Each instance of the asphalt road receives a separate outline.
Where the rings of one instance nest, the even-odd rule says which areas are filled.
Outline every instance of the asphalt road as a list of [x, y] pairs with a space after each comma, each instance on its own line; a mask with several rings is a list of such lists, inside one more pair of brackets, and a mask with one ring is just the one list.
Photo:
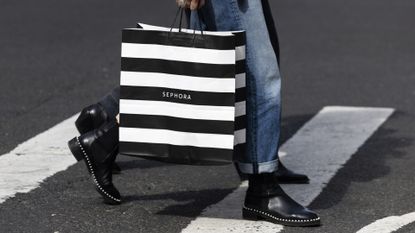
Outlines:
[[[337, 174], [311, 206], [321, 215], [324, 225], [318, 228], [307, 229], [287, 228], [283, 232], [354, 232], [382, 217], [405, 214], [415, 211], [414, 196], [415, 188], [414, 169], [415, 93], [415, 2], [408, 0], [395, 1], [379, 0], [312, 0], [272, 0], [271, 4], [280, 34], [283, 82], [283, 115], [282, 134], [284, 142], [323, 107], [329, 105], [383, 107], [395, 108], [397, 112], [378, 130]], [[121, 28], [135, 26], [136, 21], [169, 26], [175, 12], [174, 0], [142, 1], [127, 0], [120, 2], [103, 0], [65, 1], [40, 0], [36, 1], [20, 1], [2, 0], [0, 4], [0, 154], [6, 153], [21, 143], [80, 111], [82, 107], [94, 102], [119, 82]], [[115, 182], [126, 198], [122, 206], [103, 206], [86, 174], [84, 164], [80, 163], [47, 179], [41, 187], [27, 194], [21, 194], [0, 204], [0, 232], [179, 232], [206, 207], [221, 200], [240, 184], [232, 166], [206, 167], [194, 167], [166, 164], [125, 157], [119, 158], [123, 174], [115, 177]], [[415, 232], [415, 224], [410, 224], [396, 232]]]

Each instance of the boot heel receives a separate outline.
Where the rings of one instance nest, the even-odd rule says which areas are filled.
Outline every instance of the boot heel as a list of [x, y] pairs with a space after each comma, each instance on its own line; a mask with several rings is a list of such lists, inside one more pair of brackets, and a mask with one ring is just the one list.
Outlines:
[[80, 161], [84, 159], [84, 156], [79, 144], [78, 141], [77, 137], [74, 138], [68, 142], [68, 146], [73, 155], [77, 161]]
[[255, 220], [253, 221], [259, 220], [263, 220], [264, 218], [258, 215], [258, 214], [244, 208], [243, 207], [242, 214], [243, 219], [250, 220]]

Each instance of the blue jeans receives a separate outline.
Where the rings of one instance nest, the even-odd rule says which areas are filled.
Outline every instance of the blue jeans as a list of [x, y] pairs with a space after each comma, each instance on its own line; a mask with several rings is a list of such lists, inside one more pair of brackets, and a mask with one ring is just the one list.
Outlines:
[[262, 6], [261, 0], [208, 0], [203, 8], [199, 11], [203, 22], [200, 22], [197, 12], [192, 12], [190, 16], [190, 28], [197, 29], [202, 25], [203, 30], [214, 31], [227, 31], [246, 30], [246, 64], [247, 112], [247, 152], [246, 156], [234, 158], [241, 172], [249, 174], [264, 173], [273, 172], [277, 170], [278, 160], [278, 152], [280, 132], [280, 114], [281, 100], [280, 96], [281, 80], [277, 58], [272, 46], [266, 23]]

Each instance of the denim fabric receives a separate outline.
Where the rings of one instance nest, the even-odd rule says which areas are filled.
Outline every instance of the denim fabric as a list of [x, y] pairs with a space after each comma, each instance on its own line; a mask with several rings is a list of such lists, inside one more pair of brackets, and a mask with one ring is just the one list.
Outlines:
[[118, 115], [119, 111], [119, 107], [120, 91], [120, 87], [116, 87], [109, 93], [103, 97], [101, 99], [98, 103], [102, 105], [109, 117], [114, 118]]
[[281, 81], [277, 58], [270, 39], [262, 6], [261, 0], [212, 0], [206, 1], [206, 5], [197, 12], [192, 12], [190, 18], [190, 27], [198, 30], [200, 23], [205, 30], [212, 31], [225, 31], [246, 30], [246, 67], [247, 79], [246, 83], [247, 89], [247, 154], [242, 157], [238, 157], [234, 158], [241, 172], [249, 174], [274, 172], [277, 168], [278, 162], [278, 146], [280, 134], [280, 97]]
[[279, 66], [280, 64], [280, 51], [278, 34], [274, 20], [272, 14], [271, 8], [268, 0], [262, 0], [262, 4], [264, 13], [265, 20], [267, 25], [267, 27], [272, 45], [277, 58], [278, 64]]

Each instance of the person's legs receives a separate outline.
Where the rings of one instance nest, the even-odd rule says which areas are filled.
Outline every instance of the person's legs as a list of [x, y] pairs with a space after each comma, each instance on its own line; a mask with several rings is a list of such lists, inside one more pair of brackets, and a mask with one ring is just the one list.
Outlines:
[[[277, 58], [273, 49], [264, 16], [261, 0], [209, 0], [201, 12], [205, 21], [204, 26], [206, 30], [223, 31], [246, 30], [246, 36], [247, 114], [247, 152], [245, 156], [234, 158], [241, 172], [249, 175], [249, 183], [242, 212], [244, 218], [253, 220], [262, 219], [281, 224], [293, 226], [311, 226], [320, 224], [320, 218], [313, 212], [303, 207], [288, 196], [280, 187], [274, 173], [278, 167], [278, 148], [280, 128], [280, 96], [281, 82]], [[191, 28], [198, 28], [198, 16], [194, 12], [191, 17]]]
[[[246, 156], [234, 158], [242, 172], [248, 174], [272, 172], [276, 171], [278, 164], [278, 158], [277, 154], [280, 129], [280, 94], [281, 80], [276, 57], [271, 44], [260, 0], [246, 0], [242, 1], [232, 0], [227, 1], [219, 0], [212, 0], [207, 2], [206, 6], [201, 9], [201, 13], [204, 19], [204, 29], [214, 31], [221, 31], [246, 30], [246, 62], [247, 84], [247, 152]], [[197, 14], [192, 14], [190, 26], [198, 29]]]
[[276, 26], [273, 17], [271, 9], [269, 2], [269, 0], [261, 0], [262, 3], [264, 15], [271, 42], [273, 46], [274, 51], [276, 55], [278, 63], [279, 66], [280, 64], [280, 51], [278, 34]]
[[[252, 14], [259, 15], [254, 18], [258, 20], [253, 20], [251, 25], [263, 25], [263, 21], [265, 21], [266, 27], [266, 31], [268, 34], [270, 42], [272, 45], [277, 62], [279, 58], [279, 48], [278, 37], [268, 0], [261, 0], [263, 13], [261, 14], [259, 4], [254, 5], [250, 4], [249, 7], [256, 8], [258, 9]], [[209, 4], [201, 11], [203, 28], [206, 30], [217, 30], [225, 28], [226, 22], [221, 21], [228, 21], [227, 27], [230, 29], [229, 22], [233, 23], [232, 18], [222, 16], [227, 9], [228, 4], [221, 6], [217, 6], [217, 3]], [[278, 167], [275, 174], [280, 182], [285, 183], [308, 183], [310, 179], [305, 175], [296, 173], [287, 168], [278, 160]], [[194, 14], [190, 20], [190, 10], [186, 10], [188, 23], [193, 28], [199, 28], [198, 21], [198, 17]], [[236, 162], [236, 168], [242, 180], [247, 180], [247, 175], [242, 173]], [[276, 91], [279, 92], [280, 85], [276, 85]], [[242, 27], [234, 24], [233, 28], [240, 28]], [[272, 60], [267, 60], [270, 64], [267, 65], [272, 66]], [[264, 26], [257, 29], [265, 31]], [[218, 15], [219, 15], [220, 22], [217, 21]], [[278, 114], [281, 115], [281, 112], [279, 108]], [[245, 27], [245, 30], [249, 30], [249, 27]], [[264, 48], [270, 44], [264, 44]], [[232, 16], [232, 14], [227, 14], [228, 16]], [[261, 39], [267, 39], [266, 35], [265, 37]], [[261, 15], [263, 15], [263, 19], [261, 19]], [[258, 59], [254, 59], [255, 61], [259, 61]], [[246, 7], [248, 5], [244, 3]], [[214, 5], [216, 9], [213, 9]], [[277, 121], [280, 121], [278, 117]]]

